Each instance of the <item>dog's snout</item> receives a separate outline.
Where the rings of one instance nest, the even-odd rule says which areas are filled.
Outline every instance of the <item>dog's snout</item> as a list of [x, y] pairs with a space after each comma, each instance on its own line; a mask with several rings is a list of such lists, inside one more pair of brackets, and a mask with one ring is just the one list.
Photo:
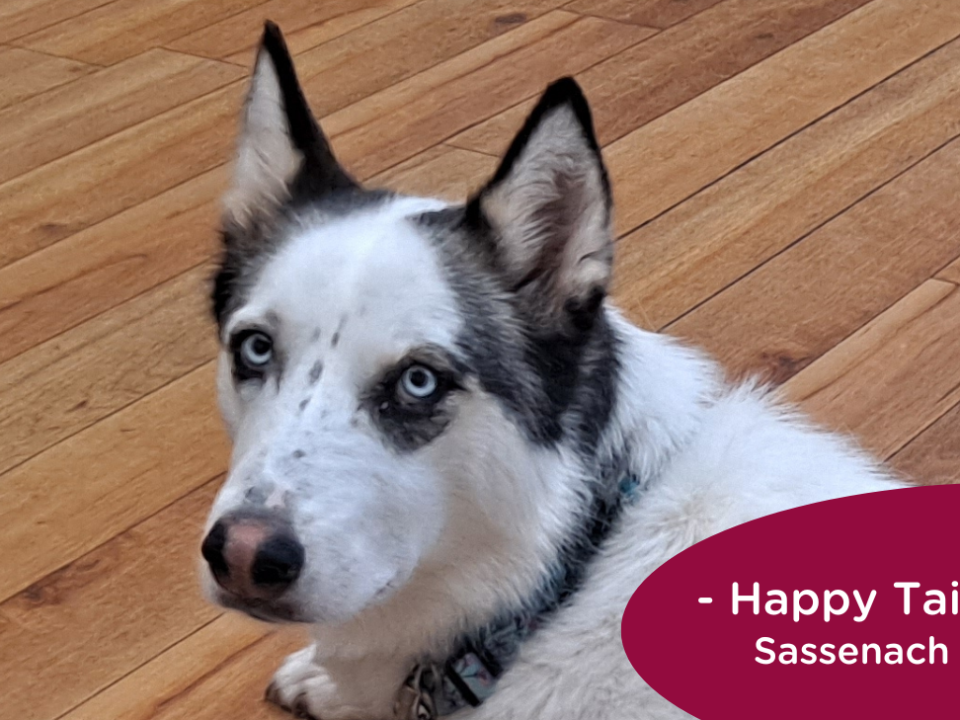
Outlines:
[[277, 598], [299, 578], [305, 559], [304, 547], [285, 525], [264, 517], [234, 517], [219, 520], [212, 528], [202, 543], [201, 552], [218, 584], [225, 590], [240, 599], [267, 600]]

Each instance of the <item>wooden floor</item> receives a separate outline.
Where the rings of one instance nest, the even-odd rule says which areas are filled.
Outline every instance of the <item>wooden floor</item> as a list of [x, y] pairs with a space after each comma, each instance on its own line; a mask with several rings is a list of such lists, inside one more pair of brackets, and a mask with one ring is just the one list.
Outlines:
[[277, 633], [211, 608], [199, 597], [194, 573], [201, 524], [226, 466], [228, 449], [215, 411], [212, 363], [215, 347], [205, 292], [236, 119], [261, 21], [272, 17], [288, 32], [309, 96], [343, 160], [362, 178], [414, 192], [461, 197], [493, 170], [498, 154], [548, 80], [576, 74], [592, 101], [618, 201], [619, 265], [616, 299], [636, 322], [686, 337], [720, 355], [735, 375], [754, 370], [786, 385], [786, 392], [826, 425], [851, 431], [904, 472], [936, 483], [960, 479], [960, 4], [955, 0], [85, 0], [4, 0], [0, 5], [0, 716], [1, 720], [258, 719], [279, 717], [259, 699], [277, 660], [301, 641], [296, 632]]

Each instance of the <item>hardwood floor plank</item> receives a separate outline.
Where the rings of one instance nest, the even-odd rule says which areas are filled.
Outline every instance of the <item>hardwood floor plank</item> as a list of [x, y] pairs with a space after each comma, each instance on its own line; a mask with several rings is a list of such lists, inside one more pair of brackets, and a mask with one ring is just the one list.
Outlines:
[[[507, 33], [514, 38], [518, 28], [543, 16], [559, 4], [560, 0], [422, 0], [380, 21], [376, 21], [300, 54], [296, 59], [298, 72], [318, 115], [324, 116], [415, 75]], [[245, 62], [250, 58], [246, 51], [240, 56], [231, 56], [231, 60]], [[403, 52], [396, 51], [402, 44]]]
[[147, 2], [140, 0], [115, 0], [110, 3], [96, 8], [77, 17], [52, 25], [18, 40], [16, 44], [62, 57], [66, 57], [101, 65], [110, 65], [171, 41], [193, 31], [260, 4], [263, 0], [154, 0]]
[[960, 401], [960, 365], [955, 361], [960, 354], [960, 290], [953, 284], [930, 280], [869, 323], [790, 381], [783, 388], [787, 395], [815, 418], [832, 428], [853, 433], [870, 450], [882, 457], [889, 457]]
[[[369, 176], [397, 164], [438, 143], [472, 123], [489, 116], [540, 90], [554, 77], [577, 72], [649, 36], [649, 29], [555, 11], [523, 25], [514, 30], [329, 116], [324, 119], [324, 127], [333, 135], [335, 147], [359, 176]], [[309, 97], [322, 97], [323, 91], [314, 78], [305, 81]]]
[[111, 0], [5, 0], [0, 5], [0, 43], [5, 43], [64, 20], [75, 17], [94, 8], [111, 2]]
[[[24, 49], [0, 47], [0, 109], [18, 105], [29, 98], [82, 77], [96, 70], [94, 66], [67, 59], [58, 58]], [[0, 142], [6, 141], [5, 135], [0, 134]], [[4, 165], [0, 162], [0, 173]]]
[[170, 43], [168, 47], [198, 55], [228, 60], [251, 68], [264, 21], [268, 19], [278, 24], [283, 31], [289, 48], [296, 55], [318, 45], [355, 30], [412, 4], [418, 0], [328, 0], [322, 3], [315, 0], [268, 0], [262, 4], [199, 29]]
[[7, 388], [0, 396], [0, 472], [6, 471], [191, 371], [216, 355], [216, 333], [208, 313], [206, 287], [211, 268], [201, 266], [103, 314], [1, 365]]
[[623, 22], [665, 29], [677, 24], [717, 4], [723, 0], [636, 0], [574, 0], [563, 7], [570, 11], [606, 18]]
[[6, 238], [0, 249], [0, 267], [39, 250], [163, 192], [224, 163], [232, 154], [234, 134], [245, 88], [235, 83], [120, 132], [0, 185], [0, 214], [4, 219]]
[[[0, 331], [6, 339], [0, 350], [0, 362], [15, 356], [212, 257], [218, 251], [219, 197], [228, 184], [228, 167], [221, 166], [42, 250], [0, 269]], [[197, 282], [198, 294], [203, 283]]]
[[955, 171], [960, 158], [960, 141], [954, 141], [744, 278], [668, 326], [669, 331], [702, 345], [725, 362], [734, 375], [754, 373], [778, 382], [785, 381], [931, 277], [936, 270], [960, 254], [960, 219], [951, 202], [960, 192], [960, 175]]
[[622, 239], [617, 247], [617, 294], [653, 328], [662, 327], [733, 282], [960, 133], [960, 41], [954, 41], [853, 101]]
[[6, 564], [0, 579], [0, 599], [6, 599], [105, 542], [224, 471], [228, 454], [214, 399], [214, 367], [207, 364], [0, 476], [0, 554], [18, 561]]
[[951, 295], [957, 289], [950, 284], [933, 280], [924, 283], [834, 347], [824, 355], [792, 377], [782, 387], [782, 392], [791, 402], [802, 403], [822, 392], [847, 374], [865, 364], [885, 346], [893, 342], [899, 342], [903, 331], [928, 313]]
[[906, 477], [923, 484], [943, 484], [960, 482], [960, 404], [958, 404], [893, 456], [890, 461], [893, 466]]
[[[614, 56], [577, 75], [594, 111], [595, 123], [601, 144], [606, 145], [658, 117], [665, 114], [865, 4], [868, 0], [726, 0], [634, 47]], [[451, 139], [450, 144], [499, 156], [521, 125], [536, 98], [531, 97], [526, 102], [473, 127]], [[719, 123], [730, 114], [724, 114], [710, 118]], [[675, 4], [679, 9], [688, 5]]]
[[134, 58], [22, 102], [0, 113], [0, 182], [8, 180], [117, 132], [202, 96], [243, 76], [246, 71], [230, 64], [206, 60], [164, 50], [151, 50]]
[[413, 158], [371, 178], [368, 183], [375, 186], [382, 186], [412, 195], [438, 197], [455, 202], [465, 201], [488, 178], [496, 171], [498, 160], [490, 156], [447, 146], [439, 145], [424, 152]]
[[246, 720], [282, 720], [291, 716], [263, 700], [265, 689], [284, 656], [307, 645], [302, 634], [288, 629], [257, 637], [257, 633], [265, 633], [263, 626], [251, 626], [238, 620], [231, 615], [219, 619], [66, 715], [62, 720], [103, 720], [108, 717], [129, 720], [221, 720], [225, 718], [242, 718]]
[[[0, 605], [0, 616], [7, 622], [0, 632], [0, 667], [4, 667], [4, 716], [21, 720], [45, 720], [58, 717], [217, 618], [221, 612], [202, 598], [195, 572], [202, 527], [220, 482], [216, 479]], [[243, 623], [232, 623], [230, 630], [238, 635], [221, 640], [220, 646], [257, 638]], [[191, 663], [200, 658], [212, 659], [210, 651], [195, 647]], [[99, 719], [121, 717], [111, 714]]]
[[[607, 148], [606, 155], [619, 204], [618, 227], [621, 233], [632, 230], [690, 195], [934, 49], [960, 35], [960, 5], [950, 0], [937, 0], [919, 5], [908, 0], [876, 0], [702, 95], [673, 112], [629, 134]], [[877, 37], [889, 38], [879, 44]]]

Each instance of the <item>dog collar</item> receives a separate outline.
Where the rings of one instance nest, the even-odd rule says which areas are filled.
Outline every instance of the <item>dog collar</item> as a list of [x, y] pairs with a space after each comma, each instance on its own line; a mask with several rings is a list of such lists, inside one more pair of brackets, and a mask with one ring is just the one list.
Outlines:
[[586, 567], [596, 554], [614, 526], [623, 508], [639, 495], [641, 483], [635, 475], [627, 475], [621, 479], [612, 499], [595, 496], [592, 505], [575, 537], [561, 549], [551, 571], [533, 596], [521, 607], [500, 614], [490, 623], [460, 637], [452, 654], [443, 660], [425, 658], [415, 666], [400, 689], [395, 705], [394, 720], [428, 720], [449, 715], [464, 708], [478, 706], [493, 694], [500, 678], [519, 653], [521, 644], [561, 607], [582, 585]]

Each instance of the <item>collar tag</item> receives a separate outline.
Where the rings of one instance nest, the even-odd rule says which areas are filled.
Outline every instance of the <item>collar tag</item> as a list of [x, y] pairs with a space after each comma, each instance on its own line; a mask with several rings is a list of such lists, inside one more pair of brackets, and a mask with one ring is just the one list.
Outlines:
[[443, 668], [433, 663], [423, 663], [416, 666], [401, 688], [395, 704], [394, 716], [396, 720], [430, 720], [449, 715], [463, 708], [478, 706], [494, 693], [497, 682], [497, 675], [480, 658], [476, 653], [467, 651], [448, 661]]
[[399, 691], [394, 710], [395, 720], [433, 720], [437, 717], [433, 695], [436, 691], [436, 666], [420, 664], [416, 666]]

